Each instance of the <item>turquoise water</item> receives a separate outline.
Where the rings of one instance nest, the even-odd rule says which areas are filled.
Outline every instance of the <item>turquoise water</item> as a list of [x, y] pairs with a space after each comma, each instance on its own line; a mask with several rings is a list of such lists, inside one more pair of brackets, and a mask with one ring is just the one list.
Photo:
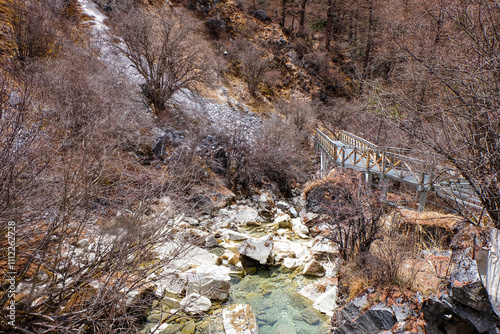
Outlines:
[[242, 277], [233, 277], [230, 299], [230, 303], [246, 303], [252, 305], [258, 324], [260, 334], [319, 334], [328, 333], [329, 325], [329, 318], [312, 308], [312, 302], [298, 294], [299, 289], [313, 281], [300, 275], [296, 276], [292, 273], [282, 272], [279, 267], [268, 270], [262, 268], [255, 274]]

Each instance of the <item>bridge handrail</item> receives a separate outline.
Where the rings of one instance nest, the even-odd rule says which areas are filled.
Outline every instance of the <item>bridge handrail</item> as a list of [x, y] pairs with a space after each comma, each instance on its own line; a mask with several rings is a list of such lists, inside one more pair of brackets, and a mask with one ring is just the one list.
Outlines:
[[[385, 153], [385, 157], [392, 157], [400, 160], [419, 164], [423, 166], [430, 165], [434, 167], [434, 164], [423, 160], [411, 157], [397, 153], [387, 151], [385, 147], [375, 145], [375, 144], [366, 141], [366, 143], [370, 143], [371, 147], [367, 147], [347, 145], [343, 145], [344, 147], [358, 151], [367, 151], [379, 154]], [[339, 145], [335, 143], [325, 134], [321, 130], [317, 129], [317, 134], [332, 145], [338, 147]], [[339, 139], [341, 137], [335, 137]], [[358, 137], [353, 135], [351, 136]]]
[[[357, 136], [344, 131], [338, 131], [335, 135], [335, 141], [317, 128], [316, 133], [316, 143], [327, 156], [338, 164], [359, 170], [365, 170], [369, 173], [379, 173], [387, 177], [412, 184], [425, 193], [430, 190], [441, 196], [451, 199], [455, 199], [465, 205], [469, 205], [476, 208], [481, 208], [481, 202], [475, 193], [475, 189], [461, 176], [454, 169], [447, 166], [445, 159], [434, 154], [425, 154], [433, 159], [422, 160], [398, 153], [405, 151], [401, 149], [378, 146]], [[426, 196], [419, 198], [419, 211], [425, 204]]]

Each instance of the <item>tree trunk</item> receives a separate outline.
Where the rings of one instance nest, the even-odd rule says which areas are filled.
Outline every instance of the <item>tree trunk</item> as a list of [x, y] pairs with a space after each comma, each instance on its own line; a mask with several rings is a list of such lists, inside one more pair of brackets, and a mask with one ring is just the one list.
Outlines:
[[332, 34], [333, 26], [334, 12], [334, 8], [335, 4], [334, 0], [328, 0], [327, 20], [326, 31], [325, 47], [326, 51], [330, 51]]
[[301, 2], [299, 14], [299, 33], [303, 33], [304, 29], [305, 19], [305, 14], [307, 2], [307, 0], [301, 0]]

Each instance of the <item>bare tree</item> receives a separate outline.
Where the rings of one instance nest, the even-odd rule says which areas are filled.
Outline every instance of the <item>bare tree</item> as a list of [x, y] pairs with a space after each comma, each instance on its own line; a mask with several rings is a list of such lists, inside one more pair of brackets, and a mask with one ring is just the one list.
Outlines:
[[263, 81], [265, 73], [269, 70], [269, 63], [268, 58], [264, 57], [264, 53], [260, 51], [250, 42], [239, 38], [236, 42], [236, 48], [237, 58], [240, 64], [240, 71], [242, 75], [247, 82], [250, 93], [253, 96], [257, 96], [259, 85]]
[[[17, 286], [15, 328], [6, 323], [6, 304], [12, 297], [6, 291], [7, 283], [2, 280], [0, 297], [1, 313], [0, 330], [28, 333], [72, 333], [77, 332], [128, 333], [139, 332], [145, 309], [151, 306], [151, 298], [157, 298], [149, 287], [158, 279], [166, 278], [162, 270], [170, 261], [189, 248], [186, 240], [178, 241], [168, 221], [172, 212], [150, 216], [144, 214], [157, 196], [171, 191], [166, 175], [143, 166], [121, 150], [124, 133], [143, 123], [127, 118], [137, 106], [126, 97], [133, 95], [119, 76], [93, 57], [90, 51], [82, 48], [67, 49], [65, 55], [23, 68], [23, 75], [16, 76], [17, 84], [7, 76], [1, 81], [0, 94], [0, 234], [5, 235], [9, 226], [15, 225], [15, 282]], [[6, 237], [0, 240], [0, 263], [4, 272], [9, 246]], [[159, 252], [160, 246], [176, 242], [170, 250]], [[133, 293], [141, 293], [136, 299]]]
[[305, 190], [308, 209], [328, 215], [328, 223], [331, 227], [328, 238], [338, 244], [340, 253], [344, 260], [351, 259], [359, 254], [368, 252], [373, 241], [378, 238], [381, 227], [379, 219], [383, 213], [383, 207], [376, 194], [366, 189], [360, 189], [359, 175], [354, 172], [338, 170], [334, 175], [314, 183]]
[[62, 1], [12, 0], [3, 4], [2, 19], [6, 24], [6, 35], [8, 39], [8, 47], [18, 61], [23, 62], [27, 60], [45, 57], [53, 55], [57, 53], [64, 35], [59, 24], [62, 13]]
[[500, 112], [500, 78], [499, 74], [500, 34], [498, 30], [500, 15], [498, 5], [488, 1], [473, 1], [458, 0], [447, 4], [441, 3], [421, 8], [412, 12], [419, 15], [393, 27], [395, 38], [402, 60], [391, 79], [394, 84], [382, 94], [373, 92], [379, 99], [381, 109], [403, 130], [435, 152], [446, 158], [471, 185], [496, 227], [500, 229]]
[[189, 19], [187, 15], [177, 15], [173, 12], [163, 8], [155, 11], [149, 11], [141, 7], [137, 7], [126, 14], [119, 15], [116, 20], [114, 26], [115, 33], [122, 38], [122, 42], [118, 42], [113, 45], [129, 59], [132, 65], [139, 73], [145, 81], [144, 94], [154, 108], [155, 113], [160, 113], [166, 110], [166, 103], [175, 93], [183, 89], [196, 90], [198, 84], [206, 83], [209, 77], [209, 69], [207, 55], [202, 49], [200, 43], [194, 37], [194, 25]]

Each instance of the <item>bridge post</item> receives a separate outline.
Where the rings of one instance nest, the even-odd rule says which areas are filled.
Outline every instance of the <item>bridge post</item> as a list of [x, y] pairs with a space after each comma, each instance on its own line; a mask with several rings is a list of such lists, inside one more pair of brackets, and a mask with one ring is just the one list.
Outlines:
[[366, 186], [370, 187], [372, 182], [372, 174], [370, 171], [370, 163], [372, 150], [368, 149], [366, 151], [366, 155], [365, 174], [365, 180]]
[[[426, 172], [422, 171], [421, 174], [418, 187], [417, 189], [417, 193], [419, 201], [417, 212], [418, 211], [420, 212], [424, 210], [426, 202], [428, 192], [429, 188], [424, 187], [425, 183], [425, 173]], [[422, 169], [423, 170], [423, 166]]]
[[324, 152], [322, 151], [324, 150], [320, 150], [320, 177], [323, 178], [325, 173], [326, 167], [326, 157]]

